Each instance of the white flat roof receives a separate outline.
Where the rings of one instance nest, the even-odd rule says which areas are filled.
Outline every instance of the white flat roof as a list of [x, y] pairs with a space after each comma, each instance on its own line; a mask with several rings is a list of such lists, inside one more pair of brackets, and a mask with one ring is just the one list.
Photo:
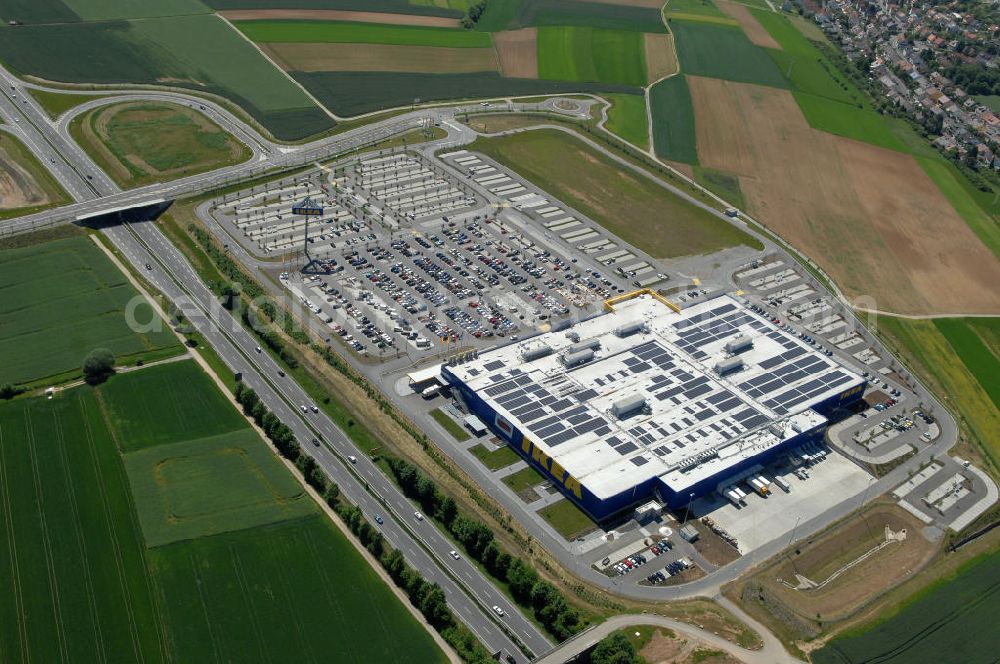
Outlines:
[[[647, 294], [615, 305], [614, 312], [577, 323], [568, 330], [551, 332], [481, 354], [476, 360], [448, 368], [499, 413], [598, 497], [608, 498], [657, 475], [676, 492], [800, 433], [824, 424], [825, 419], [809, 408], [864, 381], [860, 375], [754, 313], [733, 297], [725, 294], [676, 312]], [[592, 344], [595, 357], [574, 368], [562, 363], [566, 352]], [[748, 336], [753, 346], [733, 355], [726, 352], [726, 342]], [[720, 375], [714, 367], [732, 356], [742, 360], [742, 368]], [[645, 406], [619, 416], [615, 405], [634, 404], [638, 394]], [[643, 328], [624, 337], [614, 331], [631, 323], [641, 323]], [[551, 348], [548, 354], [526, 362], [523, 352]]]

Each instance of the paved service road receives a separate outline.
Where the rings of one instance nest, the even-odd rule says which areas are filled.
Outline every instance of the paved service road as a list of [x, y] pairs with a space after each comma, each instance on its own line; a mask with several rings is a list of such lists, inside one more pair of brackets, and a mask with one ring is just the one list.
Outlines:
[[[469, 626], [491, 651], [506, 650], [520, 660], [524, 657], [511, 636], [538, 655], [552, 649], [552, 644], [483, 574], [463, 558], [455, 562], [449, 555], [454, 546], [430, 521], [417, 521], [413, 515], [418, 508], [406, 499], [392, 481], [358, 451], [339, 428], [324, 414], [303, 414], [298, 406], [312, 402], [296, 381], [278, 374], [279, 367], [267, 353], [256, 353], [257, 342], [228, 311], [224, 310], [188, 263], [151, 222], [114, 227], [103, 231], [126, 258], [187, 315], [231, 369], [242, 372], [245, 382], [257, 392], [272, 411], [294, 431], [305, 452], [312, 455], [348, 498], [360, 507], [371, 522], [377, 513], [385, 520], [380, 529], [389, 544], [401, 550], [409, 563], [430, 582], [440, 583], [457, 618]], [[19, 104], [23, 94], [15, 83], [5, 82], [0, 101], [0, 116], [16, 120], [14, 134], [26, 141], [79, 203], [40, 214], [44, 218], [71, 219], [81, 213], [136, 203], [166, 191], [179, 183], [123, 192], [72, 143], [67, 143], [33, 100]], [[335, 140], [301, 151], [307, 162], [319, 155], [354, 148], [425, 123], [424, 117], [414, 113], [412, 119], [395, 121], [379, 128], [343, 134]], [[197, 183], [181, 181], [181, 188], [225, 181], [235, 176], [215, 173]], [[494, 604], [505, 610], [503, 619], [492, 612]], [[316, 447], [309, 442], [320, 437], [326, 444]], [[357, 463], [347, 462], [347, 456], [356, 456]]]

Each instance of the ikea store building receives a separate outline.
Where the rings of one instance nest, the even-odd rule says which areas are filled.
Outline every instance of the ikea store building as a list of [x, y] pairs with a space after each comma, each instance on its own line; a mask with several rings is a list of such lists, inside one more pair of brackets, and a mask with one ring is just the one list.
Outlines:
[[768, 462], [798, 446], [821, 438], [831, 412], [861, 399], [866, 381], [861, 375], [745, 307], [740, 300], [725, 294], [679, 311], [648, 290], [623, 299], [603, 314], [556, 332], [550, 332], [480, 354], [475, 360], [442, 368], [441, 373], [468, 409], [597, 521], [654, 498], [675, 509], [716, 490], [743, 471]]

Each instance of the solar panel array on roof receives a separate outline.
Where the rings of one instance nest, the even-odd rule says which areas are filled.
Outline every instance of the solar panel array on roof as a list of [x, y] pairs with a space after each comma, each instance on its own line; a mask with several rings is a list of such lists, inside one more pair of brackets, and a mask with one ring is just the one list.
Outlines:
[[[548, 344], [553, 353], [529, 362], [521, 360], [524, 344], [507, 346], [472, 362], [490, 377], [471, 378], [474, 374], [462, 364], [457, 368], [463, 380], [471, 380], [475, 390], [556, 462], [589, 486], [601, 485], [607, 492], [682, 467], [689, 473], [707, 458], [721, 458], [718, 450], [756, 430], [767, 432], [767, 425], [776, 418], [795, 413], [860, 377], [851, 373], [724, 295], [677, 315], [648, 297], [622, 305], [623, 315], [601, 316], [576, 323], [575, 332], [597, 350], [591, 361], [570, 369], [558, 361], [574, 343], [562, 333], [540, 335], [531, 342]], [[731, 357], [740, 357], [744, 364], [726, 375], [717, 375], [712, 368]], [[636, 332], [623, 337], [616, 334], [617, 328], [642, 322]], [[630, 398], [646, 408], [624, 408]]]

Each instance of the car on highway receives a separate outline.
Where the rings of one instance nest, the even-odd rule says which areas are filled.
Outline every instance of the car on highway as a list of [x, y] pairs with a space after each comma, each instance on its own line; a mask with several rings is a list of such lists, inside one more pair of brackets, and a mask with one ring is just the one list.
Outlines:
[[314, 404], [310, 405], [310, 408], [313, 413], [318, 413], [319, 411], [318, 407]]
[[415, 511], [414, 514], [414, 518], [415, 516], [416, 520], [421, 521], [425, 518], [423, 516], [419, 511]]
[[261, 353], [262, 351], [261, 347], [256, 345], [255, 350], [257, 353]]
[[300, 409], [301, 407], [302, 412], [307, 414], [309, 411], [306, 405], [302, 404], [300, 404]]
[[145, 266], [146, 269], [148, 270], [152, 270], [152, 267], [150, 263], [146, 263]]
[[383, 518], [379, 515], [377, 513], [374, 517], [375, 522], [381, 526], [384, 522]]
[[460, 559], [460, 555], [455, 550], [451, 550], [450, 552], [449, 550], [449, 554], [454, 560], [458, 560]]
[[502, 608], [496, 605], [492, 605], [492, 610], [499, 616], [504, 617], [505, 613]]
[[321, 446], [320, 445], [320, 443], [318, 439], [314, 438], [312, 440], [312, 444], [317, 447]]
[[353, 464], [356, 464], [357, 460], [357, 458], [353, 455], [351, 455], [347, 457], [349, 461]]

